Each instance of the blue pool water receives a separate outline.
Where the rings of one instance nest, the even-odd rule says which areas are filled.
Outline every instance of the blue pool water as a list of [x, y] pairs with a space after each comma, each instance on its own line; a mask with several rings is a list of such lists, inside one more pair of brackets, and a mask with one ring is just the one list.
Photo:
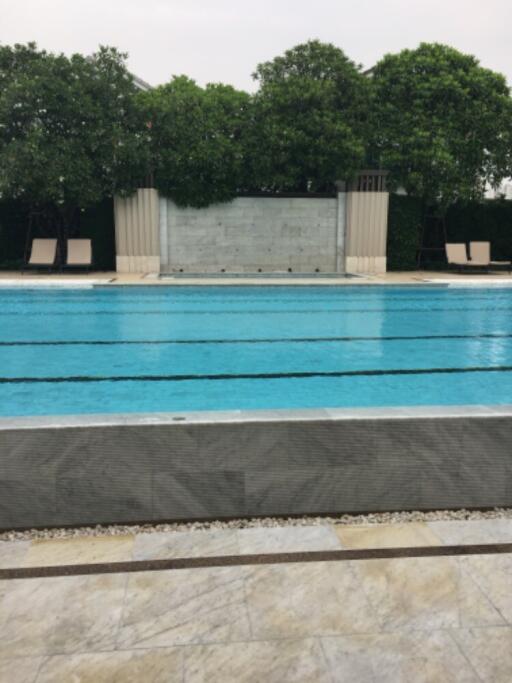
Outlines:
[[0, 290], [0, 416], [278, 408], [396, 406], [435, 404], [495, 404], [512, 402], [512, 288], [394, 287], [352, 286], [332, 287], [105, 287], [77, 290]]

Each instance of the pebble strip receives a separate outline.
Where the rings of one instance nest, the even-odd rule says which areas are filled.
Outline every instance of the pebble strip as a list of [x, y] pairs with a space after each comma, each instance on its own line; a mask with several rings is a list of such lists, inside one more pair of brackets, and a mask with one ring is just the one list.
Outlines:
[[160, 524], [111, 525], [105, 526], [101, 525], [80, 527], [18, 530], [0, 532], [0, 541], [106, 536], [160, 532], [256, 528], [290, 526], [303, 526], [337, 524], [358, 525], [385, 524], [398, 524], [410, 522], [424, 522], [446, 520], [474, 520], [507, 518], [512, 520], [512, 508], [495, 508], [491, 510], [479, 511], [462, 509], [456, 510], [391, 512], [333, 516], [306, 516], [289, 518], [283, 517], [273, 517], [201, 522], [183, 522]]

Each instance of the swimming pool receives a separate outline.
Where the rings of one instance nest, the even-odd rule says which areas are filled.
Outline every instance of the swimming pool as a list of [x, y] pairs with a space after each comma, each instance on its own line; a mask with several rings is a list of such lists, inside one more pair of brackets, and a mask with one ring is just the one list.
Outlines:
[[128, 286], [65, 290], [0, 290], [0, 416], [10, 416], [290, 408], [489, 404], [511, 403], [512, 394], [512, 288], [425, 286], [316, 286], [144, 287]]

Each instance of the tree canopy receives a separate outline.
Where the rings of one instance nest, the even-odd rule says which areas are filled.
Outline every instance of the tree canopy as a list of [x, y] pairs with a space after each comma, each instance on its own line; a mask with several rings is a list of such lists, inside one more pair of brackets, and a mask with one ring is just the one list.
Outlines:
[[350, 178], [360, 167], [364, 159], [368, 84], [358, 68], [339, 48], [315, 40], [297, 46], [271, 61], [259, 65], [253, 75], [260, 85], [254, 99], [253, 129], [250, 135], [249, 158], [252, 162], [254, 182], [267, 189], [280, 191], [284, 190], [317, 191], [332, 189], [336, 180]]
[[501, 75], [481, 67], [477, 59], [444, 45], [423, 43], [416, 49], [385, 56], [374, 68], [372, 77], [373, 105], [371, 151], [378, 164], [390, 172], [389, 180], [394, 187], [403, 186], [408, 194], [422, 198], [428, 204], [436, 203], [444, 207], [458, 199], [466, 200], [481, 197], [487, 183], [495, 185], [511, 173], [512, 102], [505, 78]]
[[146, 181], [181, 205], [202, 206], [232, 199], [239, 191], [332, 191], [335, 181], [350, 179], [363, 165], [388, 169], [390, 183], [429, 203], [446, 206], [455, 200], [479, 197], [487, 183], [496, 184], [512, 173], [512, 100], [503, 76], [481, 67], [477, 59], [446, 46], [431, 43], [382, 58], [369, 77], [337, 47], [314, 40], [295, 47], [255, 68], [258, 90], [253, 96], [224, 84], [199, 85], [185, 76], [174, 77], [169, 83], [145, 92], [138, 91], [125, 65], [125, 55], [105, 46], [92, 56], [52, 54], [30, 45], [0, 46], [0, 198], [20, 200], [33, 207], [54, 207], [62, 216], [115, 194], [128, 194]]
[[92, 204], [117, 192], [129, 192], [137, 187], [141, 170], [144, 166], [144, 147], [140, 129], [139, 114], [135, 106], [133, 80], [126, 68], [123, 55], [113, 48], [101, 48], [92, 57], [55, 55], [38, 50], [33, 43], [26, 45], [0, 46], [0, 195], [5, 198], [23, 200], [33, 207], [53, 207], [63, 214]]
[[250, 99], [249, 95], [230, 86], [219, 84], [209, 84], [204, 89], [185, 76], [174, 77], [168, 84], [138, 95], [139, 104], [150, 127], [150, 139], [149, 146], [154, 186], [165, 195], [171, 197], [178, 205], [203, 206], [216, 202], [228, 201], [234, 197], [240, 185], [244, 162], [243, 138], [246, 126]]

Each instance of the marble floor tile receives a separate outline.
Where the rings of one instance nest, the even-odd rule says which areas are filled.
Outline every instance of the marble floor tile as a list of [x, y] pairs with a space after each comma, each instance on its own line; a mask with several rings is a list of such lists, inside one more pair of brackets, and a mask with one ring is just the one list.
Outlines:
[[288, 526], [264, 528], [260, 527], [244, 529], [237, 531], [240, 553], [247, 554], [312, 551], [331, 550], [340, 550], [341, 546], [333, 528], [329, 526], [310, 526]]
[[126, 577], [121, 575], [87, 576], [13, 580], [1, 582], [0, 591], [0, 658], [111, 649], [114, 645], [125, 589]]
[[489, 626], [506, 626], [507, 622], [488, 596], [478, 585], [464, 566], [464, 563], [458, 559], [459, 568], [460, 572], [459, 577], [458, 600], [459, 620], [459, 626], [465, 628]]
[[114, 562], [128, 561], [132, 559], [132, 550], [134, 539], [133, 535], [81, 537], [58, 539], [45, 539], [32, 541], [23, 561], [23, 566], [28, 567]]
[[270, 565], [246, 568], [246, 586], [247, 600], [254, 637], [263, 639], [304, 637], [321, 635], [380, 631], [380, 626], [377, 617], [370, 606], [349, 563], [318, 562], [301, 564]]
[[421, 632], [411, 633], [395, 633], [354, 636], [342, 636], [322, 638], [322, 644], [332, 675], [333, 682], [356, 683], [479, 683], [478, 677], [447, 632], [433, 631], [428, 633]]
[[512, 627], [495, 627], [493, 628], [483, 628], [465, 629], [450, 631], [451, 635], [482, 681], [486, 683], [510, 683], [512, 679]]
[[5, 659], [0, 658], [0, 683], [34, 683], [44, 657], [25, 657], [27, 658]]
[[503, 624], [502, 617], [487, 598], [461, 569], [457, 560], [453, 558], [438, 557], [434, 558], [404, 558], [388, 560], [374, 560], [353, 562], [354, 570], [372, 607], [378, 615], [383, 631], [404, 630], [434, 630], [444, 628], [456, 628], [465, 624]]
[[404, 524], [377, 524], [368, 526], [352, 525], [336, 525], [335, 529], [343, 547], [349, 549], [383, 548], [400, 547], [411, 547], [441, 545], [440, 539], [423, 523], [406, 523]]
[[445, 545], [477, 544], [496, 543], [512, 543], [512, 519], [484, 519], [480, 520], [442, 521], [427, 522], [427, 526]]
[[230, 555], [237, 555], [239, 551], [237, 534], [236, 530], [226, 529], [204, 530], [196, 531], [143, 533], [136, 536], [133, 551], [133, 560], [200, 557]]
[[123, 613], [119, 631], [118, 644], [120, 649], [153, 647], [192, 643], [221, 642], [250, 639], [250, 628], [244, 594], [243, 568], [229, 567], [186, 570], [137, 573], [129, 576]]
[[508, 623], [512, 625], [512, 554], [504, 555], [479, 555], [464, 557], [459, 560], [461, 568], [465, 570]]
[[16, 568], [22, 566], [22, 563], [30, 545], [30, 541], [0, 541], [0, 569], [7, 568]]
[[181, 682], [183, 674], [183, 648], [161, 648], [151, 650], [119, 651], [50, 657], [43, 663], [36, 683], [168, 683]]
[[331, 683], [332, 680], [319, 641], [314, 639], [278, 641], [255, 641], [251, 642], [189, 647], [184, 648], [184, 683]]

